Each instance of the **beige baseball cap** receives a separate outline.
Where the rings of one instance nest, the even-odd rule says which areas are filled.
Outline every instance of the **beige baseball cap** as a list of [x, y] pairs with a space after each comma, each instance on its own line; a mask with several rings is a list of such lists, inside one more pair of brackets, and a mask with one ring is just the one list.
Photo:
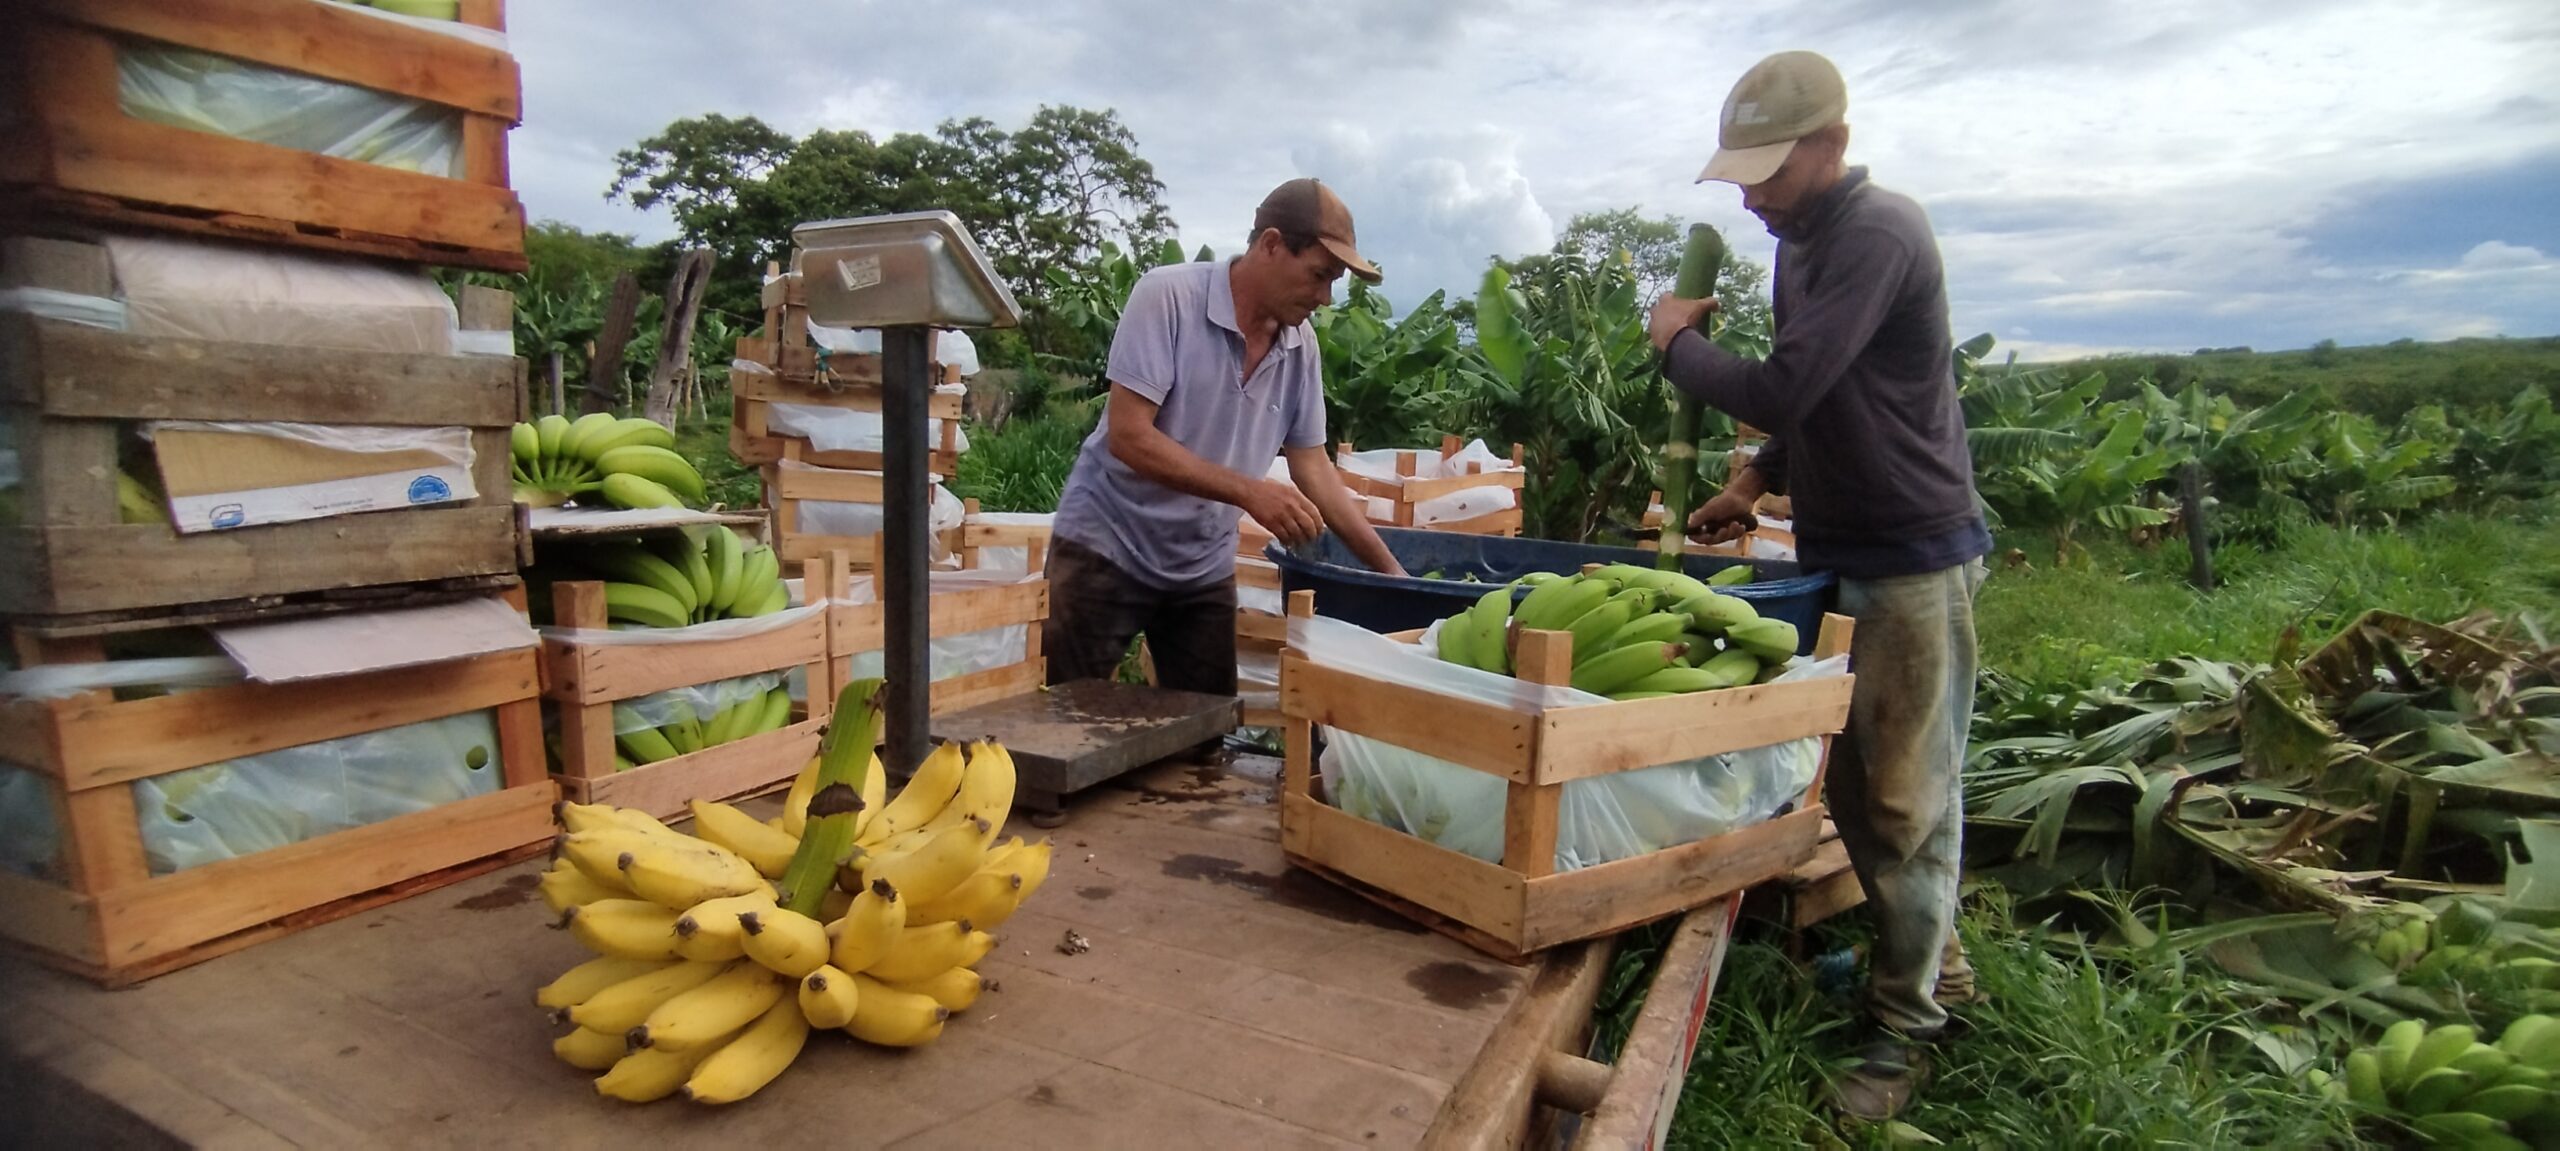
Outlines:
[[1807, 51], [1787, 51], [1766, 57], [1746, 72], [1729, 93], [1719, 118], [1719, 148], [1696, 179], [1700, 182], [1715, 180], [1747, 186], [1767, 181], [1786, 160], [1797, 140], [1844, 117], [1846, 108], [1845, 84], [1837, 68], [1821, 55]]

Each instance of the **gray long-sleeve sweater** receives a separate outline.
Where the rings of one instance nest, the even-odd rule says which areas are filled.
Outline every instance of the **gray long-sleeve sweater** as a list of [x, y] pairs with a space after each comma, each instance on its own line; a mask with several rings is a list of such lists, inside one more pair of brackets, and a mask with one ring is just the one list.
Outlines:
[[1753, 361], [1725, 351], [1693, 331], [1678, 335], [1667, 350], [1664, 371], [1675, 387], [1771, 435], [1753, 464], [1771, 489], [1792, 496], [1801, 562], [1853, 578], [1883, 578], [1943, 569], [1987, 554], [1991, 542], [1978, 506], [1953, 372], [1949, 310], [1940, 255], [1925, 215], [1913, 200], [1868, 182], [1865, 168], [1852, 168], [1817, 204], [1801, 226], [1779, 236], [1773, 292], [1774, 342], [1767, 360]]

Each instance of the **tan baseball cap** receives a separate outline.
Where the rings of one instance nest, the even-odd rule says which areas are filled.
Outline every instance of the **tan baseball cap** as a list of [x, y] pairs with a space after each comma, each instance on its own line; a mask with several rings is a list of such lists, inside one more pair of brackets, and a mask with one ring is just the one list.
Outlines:
[[1767, 181], [1786, 160], [1797, 140], [1845, 117], [1846, 87], [1837, 67], [1821, 55], [1807, 51], [1787, 51], [1767, 57], [1747, 71], [1728, 94], [1719, 119], [1719, 148], [1696, 179], [1700, 182], [1715, 180], [1747, 186]]
[[1283, 183], [1268, 194], [1257, 210], [1252, 232], [1258, 237], [1266, 228], [1277, 228], [1286, 235], [1312, 235], [1354, 274], [1372, 284], [1382, 281], [1382, 274], [1359, 254], [1351, 212], [1337, 194], [1314, 178], [1298, 178]]

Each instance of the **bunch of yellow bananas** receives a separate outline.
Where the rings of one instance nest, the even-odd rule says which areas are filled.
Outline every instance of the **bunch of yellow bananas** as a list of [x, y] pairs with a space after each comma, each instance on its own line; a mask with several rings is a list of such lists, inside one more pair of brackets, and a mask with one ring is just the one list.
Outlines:
[[797, 1057], [812, 1029], [839, 1029], [865, 1042], [902, 1048], [930, 1043], [989, 986], [972, 968], [996, 943], [989, 930], [1005, 921], [1048, 877], [1051, 845], [995, 840], [1014, 799], [1015, 766], [1001, 745], [987, 741], [938, 746], [893, 799], [875, 756], [863, 776], [853, 840], [814, 916], [793, 910], [778, 886], [800, 854], [821, 764], [814, 758], [796, 781], [781, 816], [762, 822], [729, 804], [694, 800], [692, 835], [676, 832], [641, 812], [598, 805], [564, 804], [558, 858], [540, 882], [543, 899], [598, 957], [572, 968], [538, 992], [535, 1000], [577, 1026], [553, 1046], [573, 1066], [602, 1072], [596, 1089], [613, 1098], [642, 1103], [676, 1093], [706, 1104], [741, 1100], [773, 1080]]
[[2419, 1020], [2405, 1020], [2388, 1028], [2375, 1046], [2356, 1050], [2345, 1061], [2343, 1080], [2331, 1088], [2364, 1107], [2401, 1116], [2431, 1143], [2472, 1148], [2527, 1148], [2512, 1132], [2542, 1125], [2554, 1114], [2554, 1079], [2560, 1072], [2560, 1019], [2538, 1014], [2517, 1018], [2494, 1043], [2482, 1043], [2475, 1028], [2457, 1023], [2430, 1028]]
[[706, 486], [697, 468], [673, 450], [674, 434], [663, 425], [638, 417], [618, 418], [608, 413], [591, 413], [573, 421], [555, 413], [510, 429], [515, 501], [538, 507], [556, 506], [583, 497], [600, 496], [603, 502], [621, 508], [681, 507], [706, 502]]

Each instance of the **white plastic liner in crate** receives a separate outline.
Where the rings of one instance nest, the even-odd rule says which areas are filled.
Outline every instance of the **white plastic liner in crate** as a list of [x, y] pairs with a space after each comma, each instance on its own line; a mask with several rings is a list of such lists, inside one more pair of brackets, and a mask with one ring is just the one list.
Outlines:
[[[931, 679], [936, 682], [1019, 663], [1027, 659], [1030, 623], [1018, 623], [962, 634], [931, 637], [927, 662]], [[979, 588], [1029, 582], [1044, 576], [971, 570], [929, 573], [929, 586], [934, 595]], [[875, 650], [853, 654], [849, 662], [853, 679], [882, 676], [886, 652]], [[850, 602], [860, 604], [875, 602], [876, 594], [872, 575], [858, 575], [852, 580]]]
[[[1555, 868], [1567, 871], [1650, 853], [1763, 822], [1801, 800], [1820, 764], [1821, 740], [1806, 739], [1563, 783]], [[1327, 727], [1320, 763], [1327, 797], [1337, 809], [1489, 862], [1501, 861], [1508, 784], [1503, 778], [1366, 736]], [[1565, 687], [1536, 684], [1438, 660], [1428, 634], [1420, 645], [1401, 643], [1346, 622], [1323, 617], [1291, 618], [1290, 645], [1313, 663], [1448, 696], [1534, 715], [1551, 708], [1607, 704], [1606, 697]], [[1798, 659], [1778, 683], [1847, 674], [1846, 657], [1817, 661]]]
[[[1418, 526], [1468, 519], [1508, 509], [1517, 504], [1517, 493], [1506, 487], [1486, 487], [1465, 489], [1416, 503], [1413, 522]], [[1525, 471], [1524, 467], [1496, 454], [1479, 438], [1444, 460], [1436, 449], [1418, 450], [1414, 479], [1436, 479], [1445, 476]], [[1376, 449], [1341, 454], [1335, 459], [1338, 466], [1364, 478], [1400, 486], [1404, 477], [1397, 473], [1403, 450]], [[1384, 522], [1393, 518], [1392, 502], [1373, 496], [1367, 501], [1370, 519]], [[1285, 460], [1280, 478], [1285, 478]]]
[[136, 43], [118, 48], [119, 102], [124, 114], [155, 123], [447, 178], [462, 177], [462, 112], [434, 103], [185, 48]]

